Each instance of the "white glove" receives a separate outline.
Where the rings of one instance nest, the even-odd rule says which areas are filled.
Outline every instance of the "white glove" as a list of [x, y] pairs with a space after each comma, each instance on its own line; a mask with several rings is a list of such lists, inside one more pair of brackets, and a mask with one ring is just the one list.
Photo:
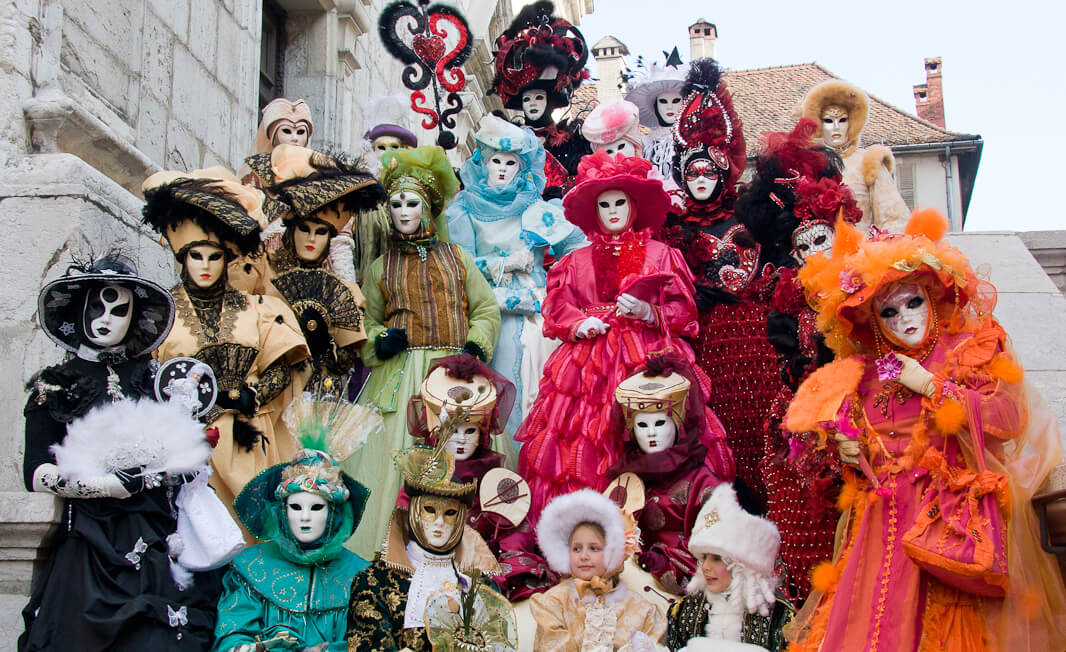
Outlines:
[[33, 490], [37, 492], [45, 492], [69, 498], [83, 499], [108, 497], [122, 499], [130, 498], [130, 494], [116, 475], [108, 474], [82, 481], [72, 481], [62, 478], [55, 464], [46, 463], [40, 465], [35, 469], [33, 479]]
[[655, 652], [657, 648], [656, 642], [648, 634], [638, 630], [632, 633], [629, 640], [627, 648], [628, 652]]
[[594, 317], [587, 317], [578, 327], [575, 334], [578, 339], [584, 339], [589, 337], [593, 337], [605, 334], [609, 328], [609, 325], [598, 318]]
[[620, 294], [616, 300], [616, 312], [620, 315], [632, 319], [644, 321], [650, 324], [654, 324], [655, 320], [654, 311], [650, 303], [636, 298], [628, 294]]
[[342, 280], [354, 283], [356, 281], [354, 261], [354, 239], [346, 233], [342, 232], [331, 239], [329, 247], [329, 255], [334, 274]]
[[527, 272], [531, 271], [534, 261], [532, 252], [525, 248], [521, 248], [508, 256], [503, 258], [503, 272]]
[[917, 393], [931, 398], [935, 392], [934, 374], [925, 369], [918, 361], [903, 354], [895, 353], [895, 357], [904, 364], [897, 381], [907, 388]]
[[855, 466], [859, 464], [859, 457], [861, 453], [861, 442], [857, 439], [852, 439], [840, 433], [835, 433], [834, 437], [838, 443], [839, 456], [844, 463]]

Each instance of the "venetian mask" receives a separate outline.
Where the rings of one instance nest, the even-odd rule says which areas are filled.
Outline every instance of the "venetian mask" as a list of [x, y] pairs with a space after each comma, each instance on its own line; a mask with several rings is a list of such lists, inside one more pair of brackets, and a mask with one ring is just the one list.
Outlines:
[[624, 231], [629, 227], [632, 204], [630, 197], [622, 190], [613, 189], [602, 192], [598, 197], [596, 201], [597, 214], [603, 230], [610, 234], [616, 234]]
[[317, 494], [306, 492], [299, 492], [289, 496], [285, 499], [287, 520], [294, 537], [298, 542], [306, 544], [311, 543], [319, 539], [325, 531], [329, 514], [329, 505], [323, 497]]
[[395, 136], [382, 136], [373, 140], [372, 147], [379, 157], [387, 151], [392, 150], [409, 149], [408, 145]]
[[661, 452], [673, 446], [676, 440], [677, 432], [677, 427], [666, 410], [656, 412], [643, 412], [636, 414], [633, 420], [633, 433], [639, 447], [645, 454]]
[[835, 149], [841, 149], [846, 145], [848, 128], [848, 113], [842, 108], [838, 106], [829, 106], [823, 111], [822, 118], [823, 127], [822, 132], [822, 140], [826, 145]]
[[718, 195], [721, 188], [721, 181], [719, 175], [719, 169], [708, 159], [699, 158], [691, 161], [685, 168], [684, 176], [687, 192], [696, 202], [705, 202], [713, 200]]
[[461, 537], [465, 519], [465, 505], [457, 499], [431, 495], [420, 495], [412, 498], [409, 509], [409, 524], [415, 539], [421, 547], [432, 552], [439, 553], [448, 552], [457, 545]]
[[519, 170], [520, 162], [518, 155], [511, 152], [498, 151], [489, 156], [486, 162], [487, 176], [487, 180], [490, 187], [504, 186], [511, 182]]
[[411, 192], [403, 191], [391, 196], [389, 202], [389, 209], [392, 223], [397, 232], [404, 235], [410, 235], [416, 233], [422, 224], [424, 205], [422, 198]]
[[277, 121], [272, 139], [272, 145], [275, 147], [282, 144], [294, 145], [302, 147], [306, 147], [309, 137], [309, 128], [305, 123], [301, 122], [295, 124], [288, 120], [281, 120]]
[[929, 331], [930, 313], [930, 305], [925, 292], [918, 283], [899, 283], [889, 288], [884, 294], [874, 299], [873, 304], [877, 322], [883, 334], [893, 343], [912, 349], [917, 349], [924, 341]]
[[642, 155], [642, 148], [625, 139], [620, 139], [603, 145], [599, 148], [610, 156], [621, 154], [628, 157]]
[[185, 263], [185, 269], [188, 279], [197, 287], [204, 289], [213, 287], [222, 277], [226, 265], [224, 251], [217, 246], [207, 244], [192, 246], [186, 254]]
[[657, 96], [655, 102], [655, 112], [661, 126], [670, 126], [674, 124], [680, 111], [682, 100], [680, 92], [668, 91]]
[[86, 299], [83, 316], [84, 320], [84, 329], [86, 337], [92, 344], [102, 348], [112, 347], [121, 343], [125, 337], [132, 322], [133, 293], [127, 288], [116, 285], [107, 285], [96, 291], [92, 291]]
[[808, 257], [820, 252], [831, 250], [834, 240], [834, 231], [832, 226], [823, 222], [814, 222], [800, 227], [792, 234], [793, 248], [791, 252], [792, 257], [802, 265]]
[[547, 110], [547, 93], [543, 90], [536, 89], [524, 91], [521, 95], [522, 110], [527, 119], [531, 122], [536, 122], [544, 116]]
[[301, 260], [307, 262], [317, 262], [327, 252], [331, 236], [330, 227], [315, 220], [300, 220], [293, 229], [293, 240], [296, 256]]
[[480, 438], [480, 428], [477, 423], [468, 421], [459, 425], [455, 432], [451, 436], [445, 446], [446, 451], [453, 456], [456, 461], [464, 461], [470, 458], [476, 451], [478, 447]]

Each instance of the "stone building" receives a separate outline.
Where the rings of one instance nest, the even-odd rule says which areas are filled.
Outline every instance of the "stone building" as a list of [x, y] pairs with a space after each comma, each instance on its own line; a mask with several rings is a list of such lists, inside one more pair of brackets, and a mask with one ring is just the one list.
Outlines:
[[[35, 326], [36, 297], [44, 283], [64, 273], [72, 254], [102, 253], [116, 246], [139, 262], [142, 274], [169, 287], [177, 280], [170, 254], [140, 224], [142, 179], [159, 169], [191, 169], [219, 165], [236, 170], [252, 146], [260, 106], [273, 97], [305, 98], [312, 110], [315, 128], [311, 146], [354, 150], [366, 130], [362, 108], [370, 97], [404, 92], [400, 80], [401, 64], [387, 55], [377, 31], [377, 16], [388, 0], [109, 0], [105, 2], [75, 2], [71, 0], [14, 0], [0, 4], [0, 222], [5, 236], [0, 242], [0, 255], [8, 262], [0, 295], [0, 366], [8, 370], [0, 386], [0, 421], [10, 425], [0, 435], [6, 453], [0, 471], [0, 649], [12, 649], [22, 627], [20, 615], [43, 536], [58, 521], [59, 502], [47, 495], [25, 493], [21, 480], [23, 383], [40, 367], [60, 361], [61, 353]], [[468, 80], [456, 131], [460, 144], [453, 154], [456, 164], [471, 151], [470, 131], [486, 112], [499, 107], [499, 99], [490, 95], [492, 42], [511, 20], [521, 0], [455, 0], [468, 20], [475, 48], [465, 68]], [[575, 23], [593, 10], [593, 0], [556, 1], [557, 11]]]

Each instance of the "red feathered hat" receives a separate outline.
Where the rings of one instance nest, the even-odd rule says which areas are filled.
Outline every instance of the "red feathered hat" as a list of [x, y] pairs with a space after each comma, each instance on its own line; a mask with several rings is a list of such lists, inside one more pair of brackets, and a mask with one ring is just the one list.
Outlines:
[[653, 168], [651, 162], [639, 157], [626, 157], [620, 154], [612, 158], [602, 151], [583, 157], [578, 167], [577, 184], [562, 200], [566, 218], [589, 236], [603, 233], [595, 203], [602, 192], [616, 189], [626, 193], [633, 204], [629, 230], [658, 229], [664, 221], [670, 202], [660, 179], [649, 178], [649, 174]]
[[743, 172], [746, 164], [746, 153], [741, 121], [734, 108], [730, 92], [722, 78], [722, 71], [714, 59], [704, 58], [692, 62], [682, 92], [684, 98], [681, 113], [674, 125], [674, 134], [676, 163], [672, 172], [679, 186], [684, 186], [684, 170], [687, 163], [694, 158], [707, 158], [718, 168], [726, 172], [723, 176], [726, 188], [732, 188]]
[[495, 74], [492, 90], [498, 94], [507, 109], [521, 110], [521, 92], [531, 89], [541, 89], [547, 91], [549, 107], [554, 108], [568, 106], [573, 92], [590, 74], [585, 68], [588, 58], [588, 48], [582, 33], [563, 18], [555, 16], [553, 2], [541, 1], [524, 7], [508, 28], [496, 40], [494, 46], [494, 64]]

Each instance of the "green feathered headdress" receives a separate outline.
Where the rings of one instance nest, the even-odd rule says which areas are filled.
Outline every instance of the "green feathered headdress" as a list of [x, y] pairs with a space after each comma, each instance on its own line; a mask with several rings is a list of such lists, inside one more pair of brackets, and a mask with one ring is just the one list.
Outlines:
[[443, 149], [438, 146], [424, 146], [413, 149], [388, 150], [381, 157], [382, 175], [382, 184], [386, 189], [389, 198], [400, 192], [411, 192], [421, 197], [431, 213], [437, 236], [443, 239], [446, 224], [443, 216], [444, 208], [457, 192], [459, 187], [459, 181]]

